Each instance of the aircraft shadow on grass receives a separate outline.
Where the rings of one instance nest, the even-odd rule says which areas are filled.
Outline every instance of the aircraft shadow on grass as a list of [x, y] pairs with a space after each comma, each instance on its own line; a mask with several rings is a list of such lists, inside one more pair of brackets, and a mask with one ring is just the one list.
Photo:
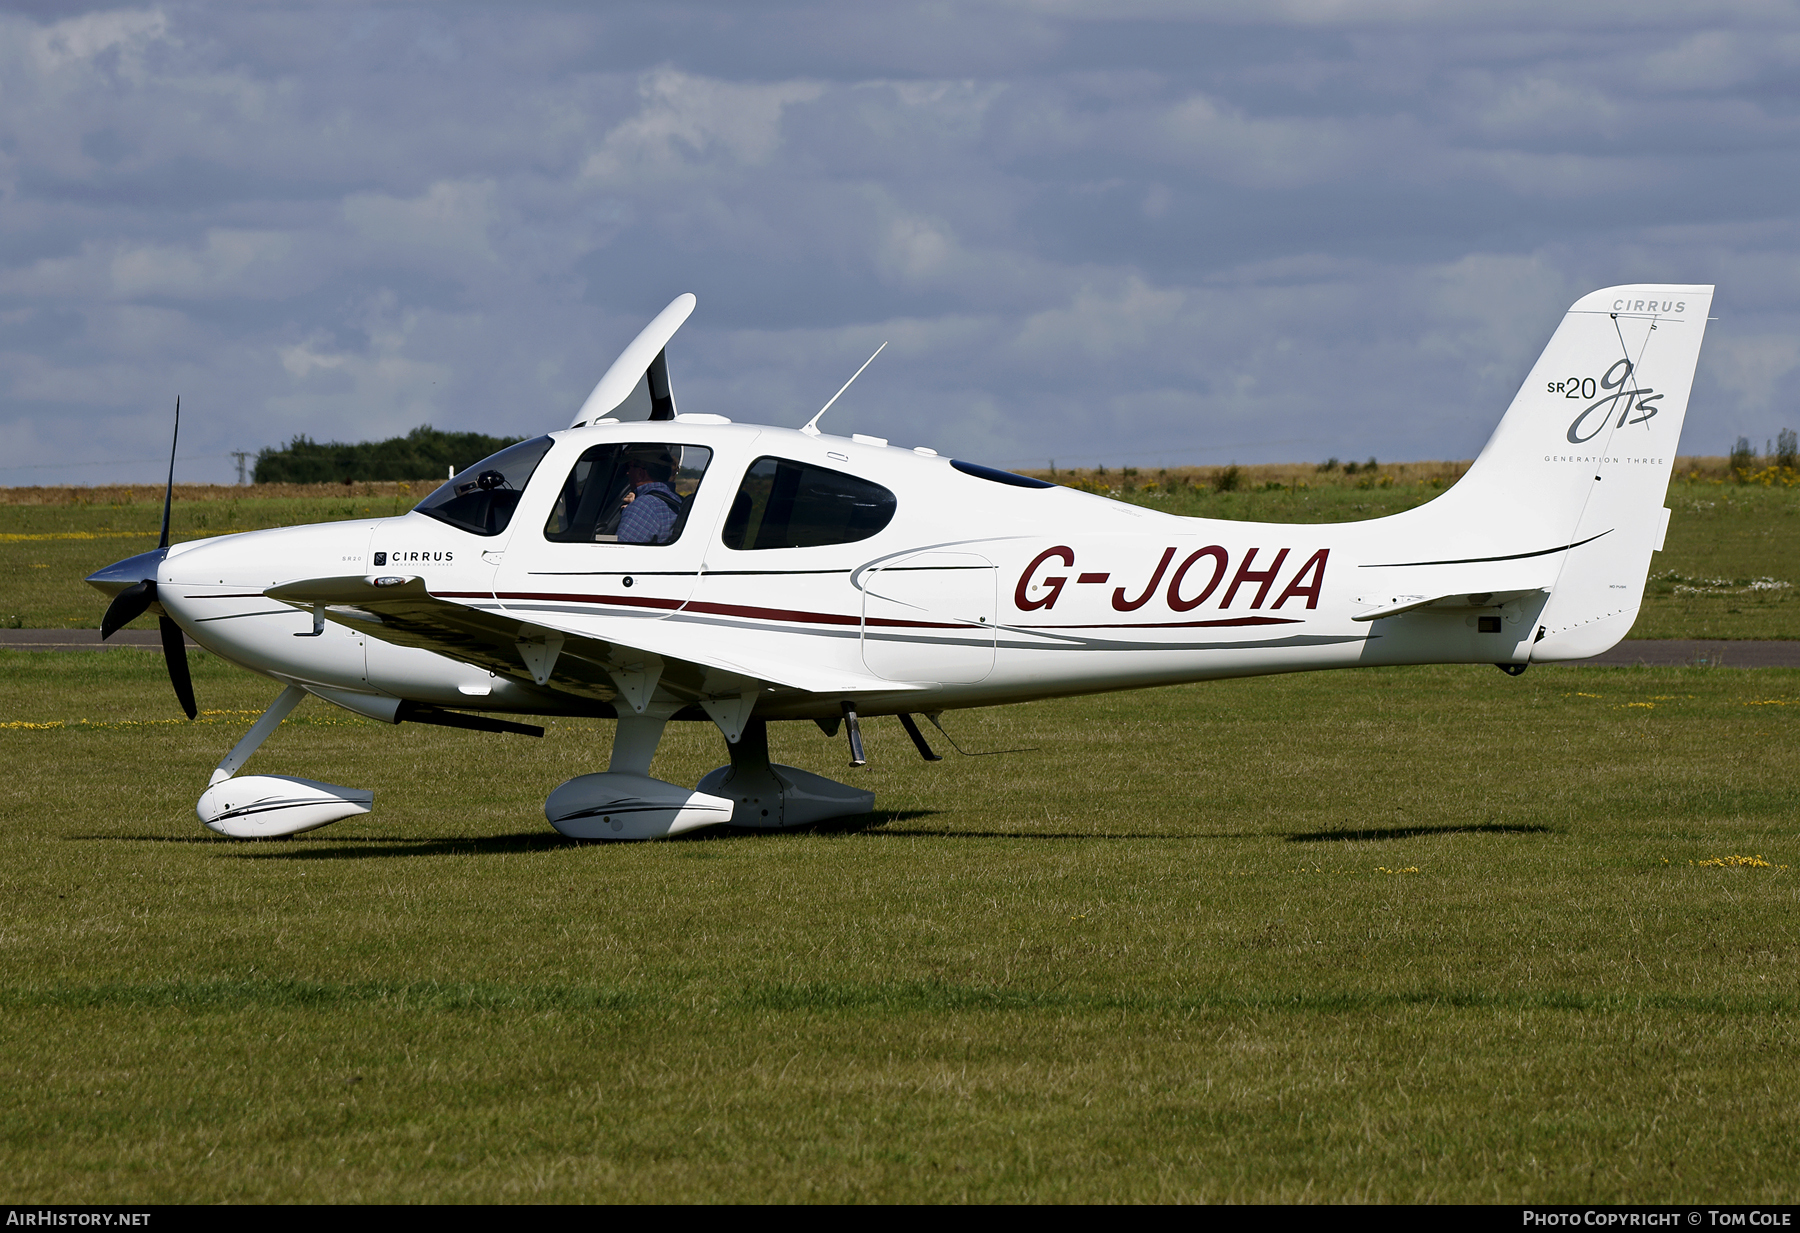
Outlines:
[[1292, 833], [1285, 836], [1287, 842], [1294, 843], [1377, 841], [1461, 834], [1530, 834], [1553, 833], [1557, 829], [1548, 825], [1483, 823], [1479, 824], [1451, 824], [1435, 826], [1410, 826], [1356, 829], [1338, 829]]
[[[590, 841], [570, 839], [559, 834], [535, 831], [470, 837], [407, 838], [334, 836], [328, 843], [297, 836], [268, 839], [251, 848], [233, 847], [221, 854], [250, 860], [353, 860], [452, 855], [503, 855], [589, 846]], [[780, 833], [825, 835], [860, 834], [890, 823], [934, 816], [935, 810], [892, 810], [833, 820]], [[685, 846], [723, 842], [775, 838], [768, 830], [724, 827], [673, 837], [667, 841]], [[85, 834], [70, 837], [78, 841], [106, 840], [144, 843], [218, 845], [212, 836]]]
[[79, 841], [97, 840], [165, 844], [194, 844], [219, 847], [220, 855], [246, 859], [315, 860], [389, 858], [399, 856], [462, 855], [491, 855], [542, 851], [581, 845], [559, 835], [537, 832], [468, 837], [405, 838], [334, 836], [328, 844], [309, 840], [306, 836], [280, 837], [262, 841], [252, 848], [224, 847], [208, 836], [122, 835], [77, 835], [70, 838]]
[[1064, 831], [986, 830], [941, 829], [877, 832], [878, 836], [887, 838], [968, 840], [973, 839], [992, 839], [1046, 841], [1127, 841], [1194, 842], [1207, 840], [1268, 838], [1265, 832], [1193, 832], [1189, 833], [1068, 830]]
[[861, 818], [843, 819], [828, 825], [838, 832], [870, 833], [883, 838], [987, 839], [1071, 841], [1088, 840], [1159, 841], [1202, 841], [1206, 840], [1268, 838], [1267, 832], [1227, 832], [1217, 831], [1167, 832], [1105, 831], [1088, 829], [1058, 830], [998, 829], [969, 829], [953, 828], [886, 830], [876, 829], [887, 823], [934, 817], [941, 811], [926, 810], [904, 811], [875, 811]]
[[[262, 841], [250, 849], [236, 848], [225, 854], [249, 860], [354, 860], [455, 855], [502, 855], [581, 847], [590, 842], [534, 831], [472, 837], [406, 838], [336, 836], [328, 843], [300, 836]], [[791, 835], [868, 835], [881, 838], [990, 839], [1050, 841], [1190, 841], [1272, 838], [1268, 832], [1134, 832], [929, 829], [883, 830], [888, 824], [933, 818], [940, 810], [890, 810], [831, 820], [782, 832]], [[1380, 841], [1460, 834], [1552, 834], [1557, 828], [1538, 824], [1481, 823], [1328, 830], [1292, 833], [1281, 837], [1290, 843]], [[767, 830], [725, 827], [673, 837], [667, 841], [687, 846], [776, 838]], [[168, 844], [216, 845], [212, 836], [116, 835], [72, 835], [78, 841], [100, 840]]]

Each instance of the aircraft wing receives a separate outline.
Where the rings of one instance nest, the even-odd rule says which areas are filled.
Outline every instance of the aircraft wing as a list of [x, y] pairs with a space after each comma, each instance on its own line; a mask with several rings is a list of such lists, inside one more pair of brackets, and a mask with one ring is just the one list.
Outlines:
[[538, 618], [530, 620], [432, 595], [421, 578], [345, 576], [290, 581], [264, 591], [268, 598], [300, 607], [323, 608], [327, 619], [389, 643], [424, 649], [507, 675], [529, 674], [539, 685], [608, 702], [620, 697], [638, 710], [658, 687], [713, 710], [710, 700], [740, 696], [769, 688], [850, 698], [865, 694], [906, 692], [924, 687], [793, 661], [763, 660], [713, 648], [665, 621], [603, 616], [585, 617], [579, 629]]

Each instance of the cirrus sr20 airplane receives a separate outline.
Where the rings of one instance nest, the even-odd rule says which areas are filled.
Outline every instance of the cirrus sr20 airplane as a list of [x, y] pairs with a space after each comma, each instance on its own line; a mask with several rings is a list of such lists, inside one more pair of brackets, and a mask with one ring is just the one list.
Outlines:
[[[1332, 525], [1263, 524], [1171, 516], [868, 436], [732, 423], [721, 415], [676, 413], [664, 348], [696, 304], [684, 294], [656, 317], [609, 368], [568, 428], [513, 445], [461, 472], [404, 516], [259, 531], [169, 545], [166, 500], [161, 548], [95, 572], [87, 581], [112, 597], [102, 635], [154, 610], [178, 697], [195, 714], [182, 637], [285, 688], [217, 769], [196, 810], [207, 828], [238, 839], [292, 835], [371, 810], [372, 793], [305, 779], [235, 773], [307, 693], [372, 719], [542, 734], [512, 716], [616, 717], [609, 769], [572, 778], [549, 794], [544, 813], [558, 832], [578, 838], [646, 840], [719, 824], [781, 829], [869, 811], [873, 794], [768, 760], [767, 723], [803, 720], [848, 733], [853, 765], [863, 762], [858, 717], [898, 715], [922, 755], [933, 759], [914, 714], [1229, 677], [1372, 665], [1492, 663], [1515, 675], [1532, 663], [1587, 658], [1615, 645], [1632, 625], [1669, 517], [1663, 505], [1713, 291], [1710, 286], [1634, 285], [1593, 292], [1571, 307], [1482, 453], [1459, 483], [1428, 504], [1387, 518]], [[649, 777], [652, 756], [670, 720], [715, 723], [731, 758], [692, 789]]]

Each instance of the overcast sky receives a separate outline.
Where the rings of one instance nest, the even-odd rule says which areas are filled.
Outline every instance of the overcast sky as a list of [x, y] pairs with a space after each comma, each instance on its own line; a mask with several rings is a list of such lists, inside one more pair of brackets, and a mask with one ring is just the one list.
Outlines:
[[384, 438], [420, 425], [521, 435], [564, 426], [618, 350], [674, 295], [692, 290], [700, 305], [669, 351], [680, 409], [798, 426], [886, 339], [890, 345], [824, 423], [1003, 465], [1178, 464], [1325, 458], [1466, 458], [1478, 450], [1569, 303], [1589, 289], [1636, 280], [1719, 284], [1682, 447], [1708, 454], [1800, 424], [1800, 142], [1800, 18], [1793, 4], [1403, 2], [711, 4], [590, 4], [0, 5], [0, 485], [156, 479], [176, 394], [184, 401], [181, 479], [231, 480], [229, 452], [313, 439]]

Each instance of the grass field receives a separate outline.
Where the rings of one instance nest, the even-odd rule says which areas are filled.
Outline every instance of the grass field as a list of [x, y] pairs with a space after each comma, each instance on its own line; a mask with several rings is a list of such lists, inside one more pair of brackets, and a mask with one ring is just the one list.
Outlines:
[[[1654, 559], [1644, 606], [1631, 638], [1800, 639], [1800, 488], [1722, 482], [1722, 460], [1684, 459], [1666, 501], [1673, 512], [1665, 551]], [[162, 509], [159, 487], [108, 489], [0, 490], [0, 626], [31, 628], [96, 628], [105, 602], [80, 580], [106, 564], [154, 547]], [[1214, 492], [1209, 471], [1135, 474], [1062, 471], [1061, 480], [1175, 514], [1279, 522], [1327, 522], [1379, 517], [1423, 504], [1454, 482], [1466, 463], [1413, 463], [1353, 474], [1284, 466], [1246, 467], [1239, 491]], [[412, 484], [269, 486], [265, 489], [193, 488], [179, 490], [173, 513], [173, 539], [180, 540], [270, 526], [398, 514], [411, 507], [431, 482]], [[152, 627], [155, 619], [145, 615], [135, 624]]]
[[[1251, 1200], [1796, 1202], [1800, 1176], [1800, 907], [1793, 778], [1800, 672], [1537, 667], [1516, 681], [1486, 667], [1372, 670], [1231, 682], [963, 714], [948, 720], [964, 748], [1032, 751], [921, 764], [890, 720], [868, 724], [873, 763], [859, 772], [812, 725], [775, 725], [777, 758], [876, 789], [880, 813], [833, 830], [618, 846], [563, 842], [541, 819], [541, 800], [564, 777], [603, 765], [610, 723], [557, 721], [542, 741], [366, 723], [308, 701], [250, 767], [375, 788], [378, 813], [289, 842], [234, 845], [201, 831], [191, 809], [212, 765], [274, 692], [269, 684], [195, 655], [202, 722], [179, 722], [154, 652], [0, 655], [4, 818], [0, 1155], [18, 1201], [799, 1200]], [[723, 758], [711, 725], [676, 725], [654, 773], [689, 783]]]

